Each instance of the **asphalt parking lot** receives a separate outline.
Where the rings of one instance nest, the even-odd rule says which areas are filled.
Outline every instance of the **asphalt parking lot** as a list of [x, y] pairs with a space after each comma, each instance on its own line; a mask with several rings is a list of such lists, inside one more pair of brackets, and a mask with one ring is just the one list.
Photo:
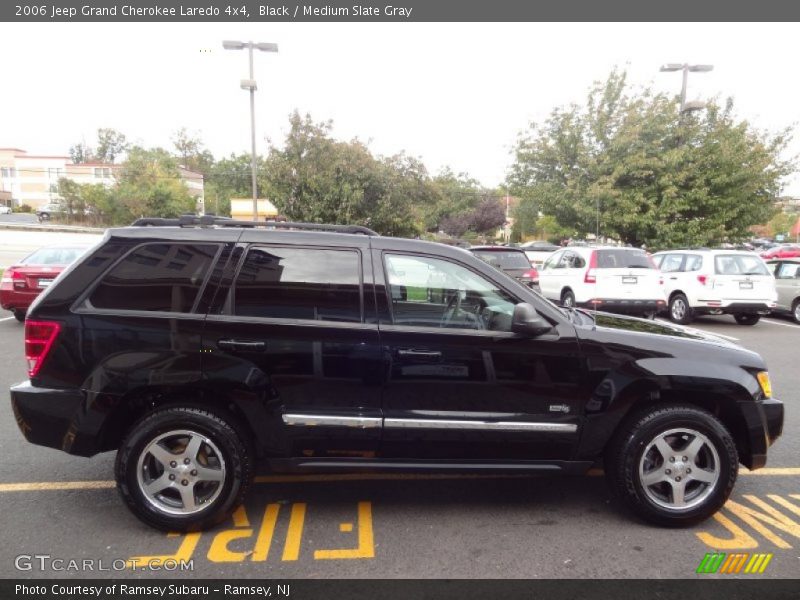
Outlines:
[[[124, 507], [112, 483], [113, 454], [86, 459], [27, 444], [16, 426], [5, 390], [0, 408], [0, 497], [5, 542], [0, 549], [0, 577], [49, 577], [187, 576], [175, 565], [191, 560], [193, 577], [478, 578], [672, 578], [733, 576], [695, 573], [708, 552], [763, 554], [764, 573], [736, 575], [740, 577], [796, 577], [800, 571], [800, 415], [800, 376], [797, 366], [800, 327], [782, 319], [765, 319], [754, 327], [737, 326], [731, 317], [707, 317], [692, 326], [726, 336], [766, 357], [776, 395], [788, 405], [784, 435], [770, 451], [768, 468], [755, 473], [742, 472], [731, 501], [712, 520], [690, 529], [659, 529], [636, 520], [612, 502], [602, 477], [459, 476], [379, 474], [304, 476], [261, 475], [246, 504], [228, 524], [200, 534], [166, 535], [142, 525]], [[22, 327], [7, 312], [0, 314], [0, 390], [25, 378]], [[150, 559], [142, 557], [160, 557], [162, 569], [154, 573], [139, 567]], [[72, 570], [69, 561], [92, 561], [92, 570]], [[49, 555], [48, 559], [17, 558], [21, 555]], [[113, 571], [128, 564], [124, 573]]]

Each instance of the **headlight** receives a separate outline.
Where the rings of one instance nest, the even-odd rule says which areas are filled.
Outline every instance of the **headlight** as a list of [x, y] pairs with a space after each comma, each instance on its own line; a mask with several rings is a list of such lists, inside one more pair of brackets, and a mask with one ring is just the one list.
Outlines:
[[768, 371], [761, 371], [757, 373], [757, 378], [761, 388], [766, 398], [772, 398], [772, 392], [771, 383]]

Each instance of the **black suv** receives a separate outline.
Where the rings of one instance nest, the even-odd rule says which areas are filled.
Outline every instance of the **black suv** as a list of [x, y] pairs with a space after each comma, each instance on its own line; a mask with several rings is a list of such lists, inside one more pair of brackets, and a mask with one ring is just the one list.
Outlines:
[[740, 462], [752, 469], [765, 465], [767, 449], [782, 432], [783, 404], [772, 398], [766, 366], [760, 356], [719, 338], [674, 326], [633, 318], [558, 308], [530, 289], [462, 249], [420, 241], [382, 237], [365, 228], [285, 223], [250, 223], [207, 217], [168, 220], [145, 219], [128, 228], [109, 230], [103, 241], [58, 277], [30, 308], [24, 331], [30, 380], [10, 390], [18, 426], [30, 442], [85, 456], [117, 449], [116, 477], [122, 498], [143, 522], [171, 531], [209, 527], [229, 516], [249, 488], [259, 458], [275, 471], [366, 470], [425, 470], [583, 473], [601, 463], [615, 492], [641, 516], [661, 524], [694, 523], [714, 513], [731, 494]]

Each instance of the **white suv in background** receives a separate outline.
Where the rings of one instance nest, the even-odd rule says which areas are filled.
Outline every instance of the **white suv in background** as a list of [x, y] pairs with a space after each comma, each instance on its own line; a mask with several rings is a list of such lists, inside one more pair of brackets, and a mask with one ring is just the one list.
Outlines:
[[652, 318], [657, 312], [666, 308], [666, 299], [659, 271], [643, 250], [633, 248], [603, 247], [567, 247], [552, 254], [544, 263], [539, 272], [541, 293], [547, 298], [565, 306], [583, 306], [605, 311], [632, 314]]
[[774, 277], [762, 259], [755, 253], [743, 251], [698, 249], [657, 252], [652, 258], [663, 274], [668, 301], [668, 314], [672, 321], [683, 324], [689, 324], [697, 314], [731, 314], [740, 325], [754, 325], [764, 315], [776, 306], [777, 295]]

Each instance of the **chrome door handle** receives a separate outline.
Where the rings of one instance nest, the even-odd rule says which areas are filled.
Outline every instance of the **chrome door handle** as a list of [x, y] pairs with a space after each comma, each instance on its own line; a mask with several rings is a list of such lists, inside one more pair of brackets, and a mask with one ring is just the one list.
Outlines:
[[266, 342], [260, 341], [241, 340], [229, 339], [225, 339], [221, 340], [218, 340], [217, 345], [220, 349], [226, 350], [248, 352], [264, 352], [266, 349]]

